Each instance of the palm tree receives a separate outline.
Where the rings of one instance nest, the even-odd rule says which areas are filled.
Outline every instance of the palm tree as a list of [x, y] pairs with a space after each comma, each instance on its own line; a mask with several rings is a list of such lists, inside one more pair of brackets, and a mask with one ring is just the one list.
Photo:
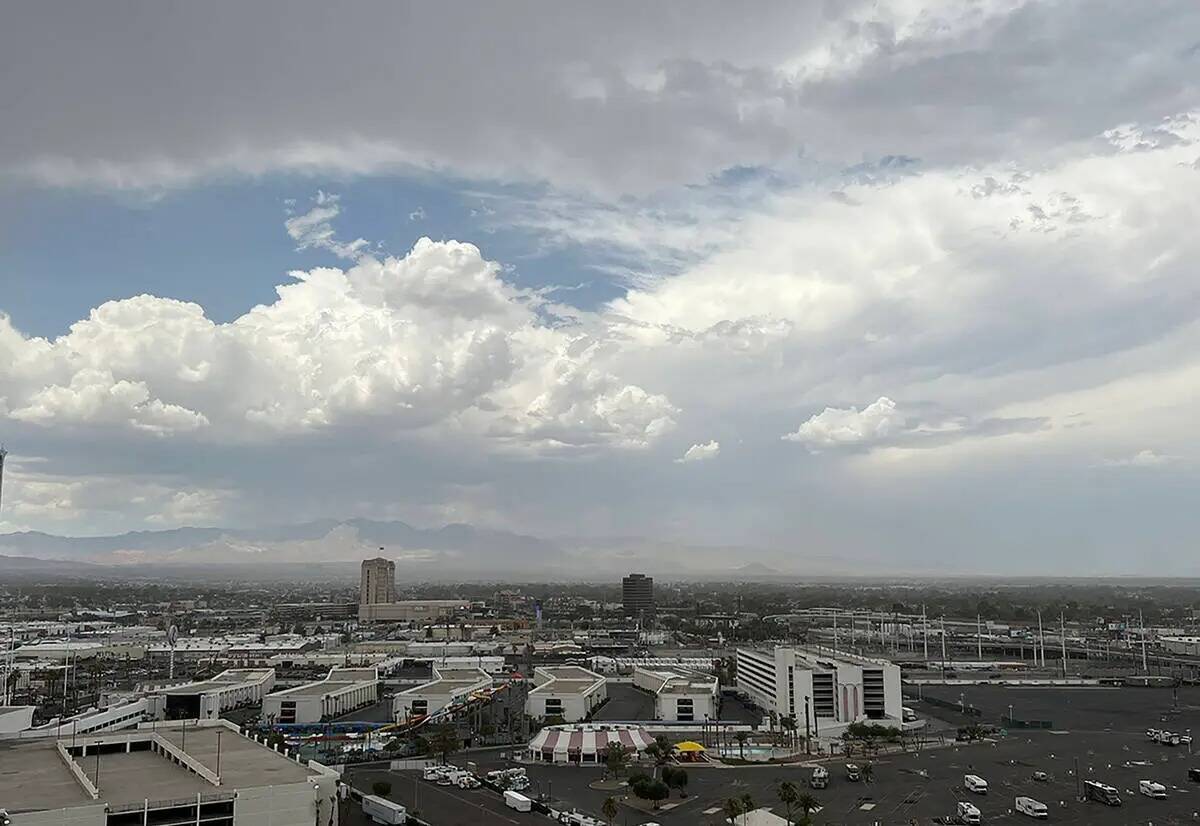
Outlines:
[[618, 804], [615, 798], [610, 796], [606, 798], [602, 805], [601, 812], [610, 826], [612, 825], [618, 813]]
[[780, 782], [776, 790], [780, 802], [784, 804], [786, 812], [786, 817], [788, 826], [792, 826], [792, 811], [799, 798], [799, 791], [797, 787], [792, 781], [785, 781]]
[[795, 801], [797, 805], [803, 813], [803, 822], [804, 826], [808, 826], [811, 822], [811, 814], [821, 807], [819, 802], [814, 796], [806, 792], [799, 795], [798, 799]]
[[740, 799], [733, 797], [726, 800], [723, 806], [724, 812], [731, 824], [736, 824], [738, 819], [745, 811]]
[[748, 793], [743, 793], [740, 797], [743, 808], [746, 813], [751, 812], [755, 807], [751, 795]]
[[744, 748], [749, 735], [743, 731], [738, 731], [735, 736], [739, 746], [739, 751], [740, 759], [744, 760]]

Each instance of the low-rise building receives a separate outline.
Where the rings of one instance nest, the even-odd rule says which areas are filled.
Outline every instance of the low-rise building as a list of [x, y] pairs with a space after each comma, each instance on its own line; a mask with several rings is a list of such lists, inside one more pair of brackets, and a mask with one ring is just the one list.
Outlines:
[[700, 722], [718, 719], [717, 699], [719, 694], [718, 682], [715, 676], [680, 670], [656, 670], [638, 667], [633, 670], [634, 685], [652, 693], [655, 699], [654, 719], [666, 722]]
[[463, 600], [404, 600], [387, 603], [360, 604], [358, 608], [358, 620], [363, 623], [384, 622], [428, 622], [451, 617], [470, 610], [470, 602]]
[[607, 689], [605, 677], [580, 666], [545, 666], [535, 668], [533, 677], [536, 686], [527, 694], [526, 713], [531, 717], [542, 720], [558, 719], [568, 723], [586, 720], [595, 708], [607, 700]]
[[806, 715], [818, 734], [829, 735], [853, 722], [866, 721], [899, 726], [903, 720], [899, 667], [886, 660], [869, 658], [821, 647], [797, 648], [778, 646], [770, 650], [738, 648], [736, 654], [736, 687], [763, 709], [794, 720], [800, 731], [804, 731]]
[[435, 714], [448, 706], [466, 701], [472, 694], [492, 687], [492, 677], [481, 669], [443, 670], [433, 666], [431, 681], [397, 693], [393, 700], [393, 718], [398, 722], [418, 717]]
[[263, 699], [262, 715], [264, 720], [275, 723], [312, 723], [331, 719], [375, 702], [378, 697], [378, 674], [374, 668], [335, 668], [322, 680], [271, 693]]
[[166, 696], [165, 714], [168, 719], [215, 719], [223, 712], [234, 708], [261, 703], [274, 686], [275, 678], [275, 669], [229, 669], [208, 680], [160, 687], [148, 690], [150, 694]]
[[221, 719], [186, 725], [157, 723], [128, 733], [99, 735], [80, 740], [50, 737], [0, 741], [0, 798], [13, 826], [120, 826], [124, 824], [204, 824], [208, 826], [304, 826], [337, 824], [337, 773], [315, 762], [299, 763], [240, 733], [237, 727]]

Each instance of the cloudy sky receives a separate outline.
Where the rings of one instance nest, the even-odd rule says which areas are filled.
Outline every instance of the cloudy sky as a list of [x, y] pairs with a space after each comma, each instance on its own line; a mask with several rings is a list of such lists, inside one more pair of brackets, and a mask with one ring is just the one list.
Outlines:
[[455, 521], [549, 536], [733, 545], [806, 559], [835, 557], [874, 568], [1021, 573], [1198, 573], [1200, 446], [1200, 7], [1191, 1], [1023, 2], [1019, 0], [731, 3], [72, 3], [53, 1], [12, 5], [0, 30], [0, 433], [10, 451], [0, 529], [89, 534], [190, 525], [262, 526], [322, 517], [399, 518], [424, 527]]

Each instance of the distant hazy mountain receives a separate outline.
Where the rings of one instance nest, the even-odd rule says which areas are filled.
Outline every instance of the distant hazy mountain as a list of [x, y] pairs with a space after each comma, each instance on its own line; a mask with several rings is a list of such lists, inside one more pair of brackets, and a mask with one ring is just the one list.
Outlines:
[[195, 528], [132, 532], [114, 536], [66, 537], [34, 532], [0, 534], [0, 553], [51, 560], [85, 560], [103, 563], [231, 562], [236, 561], [279, 562], [357, 560], [384, 547], [383, 556], [417, 559], [447, 555], [478, 560], [550, 561], [562, 554], [557, 545], [539, 538], [454, 524], [435, 529], [415, 528], [405, 523], [355, 519], [346, 521], [320, 520], [297, 525], [255, 529]]
[[[683, 577], [727, 581], [793, 577], [798, 562], [792, 554], [745, 547], [692, 545], [634, 537], [613, 537], [589, 539], [549, 539], [455, 524], [433, 529], [417, 528], [399, 521], [323, 519], [295, 525], [250, 529], [208, 527], [132, 532], [114, 536], [66, 537], [36, 532], [0, 534], [0, 555], [46, 560], [46, 574], [63, 561], [122, 567], [127, 574], [154, 576], [276, 577], [353, 579], [360, 559], [380, 554], [396, 561], [399, 580], [444, 581], [610, 581], [630, 571], [641, 571], [664, 580]], [[828, 560], [811, 556], [804, 561], [805, 576], [840, 573]]]

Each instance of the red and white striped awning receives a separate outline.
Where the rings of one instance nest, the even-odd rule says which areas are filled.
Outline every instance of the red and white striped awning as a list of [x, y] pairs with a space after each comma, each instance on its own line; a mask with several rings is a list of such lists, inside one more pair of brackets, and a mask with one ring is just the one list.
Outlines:
[[557, 726], [543, 729], [530, 742], [527, 749], [545, 754], [599, 754], [607, 750], [609, 743], [621, 743], [627, 750], [642, 752], [655, 739], [643, 728], [629, 728], [583, 729], [570, 726]]

